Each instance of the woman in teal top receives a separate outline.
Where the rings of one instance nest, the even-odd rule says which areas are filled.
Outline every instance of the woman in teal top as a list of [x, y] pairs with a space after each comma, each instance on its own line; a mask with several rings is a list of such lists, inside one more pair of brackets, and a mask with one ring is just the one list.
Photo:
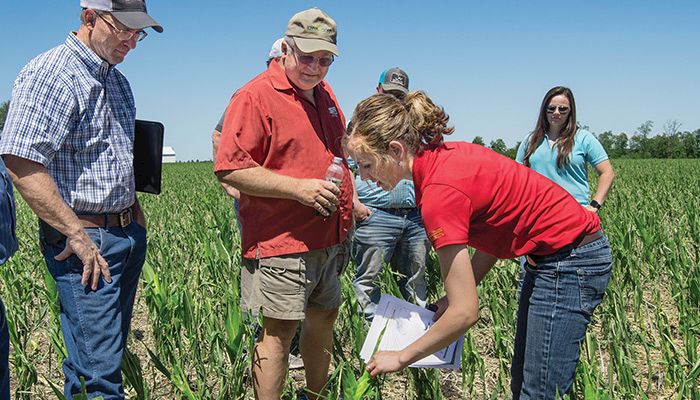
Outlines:
[[[573, 93], [566, 87], [557, 86], [547, 92], [542, 102], [535, 130], [523, 140], [518, 150], [516, 161], [526, 165], [560, 185], [574, 197], [580, 204], [592, 212], [597, 212], [604, 202], [611, 187], [614, 176], [613, 168], [603, 147], [593, 134], [586, 130], [577, 128], [576, 111]], [[537, 313], [538, 307], [543, 302], [542, 298], [535, 295], [535, 287], [542, 287], [546, 279], [533, 273], [538, 267], [531, 264], [532, 260], [522, 257], [521, 262], [521, 271], [518, 284], [519, 294], [519, 304], [511, 376], [511, 389], [513, 393], [520, 393], [525, 382], [530, 382], [535, 374], [525, 367], [526, 348], [537, 345], [537, 339], [529, 335], [526, 321], [530, 318], [532, 313]], [[599, 177], [597, 189], [591, 199], [587, 178], [588, 164], [594, 167]], [[587, 290], [579, 281], [580, 297]], [[555, 278], [549, 277], [559, 283], [560, 274], [557, 269]], [[592, 277], [597, 280], [602, 277]]]
[[[586, 130], [578, 128], [576, 124], [576, 112], [574, 96], [570, 89], [558, 85], [547, 92], [542, 102], [535, 130], [525, 138], [519, 147], [516, 160], [549, 178], [564, 188], [582, 205], [591, 211], [597, 212], [603, 204], [612, 185], [614, 172], [605, 150], [593, 134]], [[594, 167], [599, 177], [597, 189], [591, 199], [587, 178], [588, 172], [588, 163]]]

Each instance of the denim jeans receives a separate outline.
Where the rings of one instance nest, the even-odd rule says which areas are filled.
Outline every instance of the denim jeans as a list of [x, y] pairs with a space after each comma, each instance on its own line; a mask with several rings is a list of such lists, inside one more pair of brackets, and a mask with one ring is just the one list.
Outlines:
[[9, 362], [9, 332], [6, 317], [5, 307], [0, 297], [0, 400], [10, 400]]
[[580, 348], [593, 312], [602, 300], [611, 275], [612, 259], [608, 239], [603, 237], [577, 248], [561, 251], [549, 256], [538, 258], [536, 267], [525, 263], [520, 295], [513, 360], [511, 370], [513, 399], [555, 399], [557, 395], [562, 396], [571, 390], [580, 354]]
[[112, 283], [107, 283], [101, 279], [95, 292], [81, 285], [82, 262], [74, 255], [60, 262], [53, 258], [65, 248], [65, 239], [53, 245], [47, 242], [44, 233], [40, 231], [41, 241], [47, 267], [56, 282], [60, 303], [60, 320], [68, 356], [62, 365], [65, 377], [64, 392], [68, 400], [81, 391], [80, 376], [84, 377], [89, 398], [103, 396], [104, 400], [124, 399], [121, 370], [122, 355], [126, 344], [139, 277], [145, 259], [146, 249], [146, 230], [135, 222], [125, 227], [87, 228], [87, 233], [100, 250], [101, 254], [109, 265]]
[[419, 209], [401, 210], [387, 210], [370, 207], [372, 214], [365, 220], [357, 223], [353, 243], [353, 253], [357, 269], [353, 284], [354, 291], [366, 318], [371, 321], [381, 296], [380, 290], [373, 280], [381, 273], [384, 263], [388, 263], [402, 275], [397, 284], [404, 298], [421, 306], [426, 304], [426, 287], [425, 272], [428, 252], [430, 244], [424, 229]]

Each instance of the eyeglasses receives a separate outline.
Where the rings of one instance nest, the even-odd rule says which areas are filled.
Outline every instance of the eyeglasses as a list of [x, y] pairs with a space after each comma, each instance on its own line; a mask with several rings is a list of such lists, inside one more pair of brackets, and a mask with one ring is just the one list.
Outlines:
[[115, 31], [118, 39], [122, 41], [126, 41], [131, 40], [136, 35], [136, 41], [139, 42], [146, 38], [148, 34], [145, 31], [141, 30], [136, 31], [132, 30], [123, 30], [118, 28], [113, 24], [103, 17], [99, 12], [95, 14], [101, 19]]
[[565, 114], [569, 112], [570, 108], [567, 106], [557, 105], [553, 105], [549, 104], [551, 105], [546, 106], [546, 112], [549, 113], [553, 113], [558, 110], [561, 114]]
[[331, 65], [334, 61], [334, 57], [332, 55], [329, 57], [317, 57], [302, 53], [298, 50], [290, 46], [293, 50], [296, 59], [299, 64], [307, 65], [311, 65], [318, 61], [319, 66], [323, 67], [327, 67]]

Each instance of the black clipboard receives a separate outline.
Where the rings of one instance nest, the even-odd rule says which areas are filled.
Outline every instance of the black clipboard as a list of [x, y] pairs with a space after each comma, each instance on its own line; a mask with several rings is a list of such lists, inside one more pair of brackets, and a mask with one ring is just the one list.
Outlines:
[[136, 191], [155, 194], [160, 194], [161, 190], [162, 155], [163, 149], [164, 127], [162, 123], [153, 121], [136, 120], [135, 127], [134, 152], [133, 162], [135, 179], [135, 185]]

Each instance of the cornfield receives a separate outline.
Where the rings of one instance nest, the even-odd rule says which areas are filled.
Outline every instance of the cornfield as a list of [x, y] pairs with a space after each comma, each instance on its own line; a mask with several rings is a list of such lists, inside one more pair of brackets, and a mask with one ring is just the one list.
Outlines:
[[[584, 343], [574, 392], [577, 399], [700, 399], [700, 160], [615, 160], [616, 181], [601, 216], [614, 253], [614, 275]], [[249, 368], [255, 322], [239, 311], [239, 240], [231, 203], [212, 174], [212, 163], [184, 163], [164, 166], [164, 191], [160, 196], [139, 195], [149, 221], [148, 254], [133, 320], [128, 351], [121, 366], [129, 399], [252, 399]], [[374, 380], [365, 375], [359, 354], [366, 330], [365, 322], [355, 311], [357, 306], [350, 283], [354, 270], [352, 263], [342, 277], [343, 303], [336, 326], [329, 399], [509, 399], [509, 371], [517, 306], [517, 261], [506, 260], [498, 263], [479, 288], [481, 319], [465, 337], [460, 371], [411, 370]], [[61, 399], [62, 380], [61, 363], [65, 356], [58, 315], [57, 293], [39, 251], [36, 218], [18, 195], [17, 231], [21, 250], [0, 269], [0, 292], [7, 307], [11, 341], [12, 398], [21, 399]], [[436, 259], [432, 256], [428, 279], [431, 301], [439, 297], [442, 290]], [[303, 384], [303, 373], [294, 370], [288, 377], [283, 398], [292, 400]], [[399, 295], [391, 271], [385, 270], [381, 279], [382, 291]]]

